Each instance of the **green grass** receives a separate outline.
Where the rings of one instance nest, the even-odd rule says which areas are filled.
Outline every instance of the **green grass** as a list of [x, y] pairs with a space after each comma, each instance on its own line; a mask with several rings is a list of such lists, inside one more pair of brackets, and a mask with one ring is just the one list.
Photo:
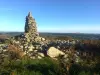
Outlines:
[[93, 69], [91, 67], [81, 66], [78, 64], [72, 64], [72, 65], [69, 70], [69, 72], [66, 72], [68, 71], [64, 68], [66, 67], [63, 67], [59, 61], [51, 59], [52, 58], [46, 57], [42, 59], [31, 59], [27, 57], [26, 57], [24, 58], [19, 61], [5, 59], [2, 65], [0, 65], [0, 75], [93, 75], [93, 73], [95, 73], [99, 75], [100, 75], [100, 64], [96, 65]]
[[[8, 63], [3, 64], [2, 67], [2, 69], [0, 71], [1, 75], [3, 74], [4, 75], [10, 75], [13, 71], [14, 75], [60, 75], [59, 67], [57, 63], [57, 61], [55, 61], [49, 58], [38, 59], [34, 59], [33, 61], [33, 59], [29, 59], [25, 58], [25, 59], [20, 60], [22, 61], [15, 61], [13, 60]], [[7, 62], [7, 60], [5, 61]]]

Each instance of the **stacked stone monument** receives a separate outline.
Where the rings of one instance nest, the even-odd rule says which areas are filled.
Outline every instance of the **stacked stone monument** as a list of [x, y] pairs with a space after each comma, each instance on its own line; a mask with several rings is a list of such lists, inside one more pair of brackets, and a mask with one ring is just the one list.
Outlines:
[[26, 16], [25, 29], [25, 36], [27, 40], [27, 41], [31, 42], [29, 41], [35, 41], [33, 40], [39, 36], [39, 35], [37, 31], [37, 28], [35, 20], [32, 16], [31, 11], [30, 13], [29, 11], [28, 16]]

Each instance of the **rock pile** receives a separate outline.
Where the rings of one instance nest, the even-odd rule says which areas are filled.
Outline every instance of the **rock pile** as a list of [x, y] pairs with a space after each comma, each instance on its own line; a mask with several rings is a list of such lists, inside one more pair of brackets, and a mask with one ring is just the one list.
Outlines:
[[[27, 55], [31, 58], [33, 59], [38, 58], [40, 59], [46, 56], [48, 56], [52, 58], [58, 57], [60, 55], [65, 55], [66, 57], [66, 53], [67, 49], [71, 46], [69, 45], [73, 45], [75, 43], [70, 43], [70, 41], [64, 41], [66, 40], [60, 41], [62, 40], [57, 40], [51, 41], [53, 40], [48, 40], [42, 37], [40, 37], [37, 31], [37, 28], [35, 20], [32, 16], [31, 12], [29, 12], [27, 17], [26, 15], [25, 30], [24, 34], [19, 35], [21, 36], [16, 37], [17, 39], [18, 37], [17, 41], [14, 36], [14, 38], [11, 38], [10, 41], [12, 44], [9, 49], [9, 44], [8, 47], [10, 52], [11, 50], [14, 54], [14, 52], [18, 55], [20, 56]], [[7, 49], [3, 49], [3, 48], [1, 45], [0, 52], [2, 54], [4, 52], [4, 55], [8, 55], [6, 54], [5, 53], [7, 53]], [[16, 46], [17, 45], [19, 46]]]
[[28, 16], [26, 16], [25, 29], [25, 36], [29, 42], [35, 40], [33, 39], [39, 36], [39, 35], [37, 31], [37, 28], [35, 20], [32, 16], [31, 12], [29, 12]]

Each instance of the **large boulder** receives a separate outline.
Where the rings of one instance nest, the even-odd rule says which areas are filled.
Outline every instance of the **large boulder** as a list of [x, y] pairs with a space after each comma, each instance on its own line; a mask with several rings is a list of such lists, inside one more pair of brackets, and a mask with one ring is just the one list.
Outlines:
[[60, 50], [55, 48], [56, 47], [50, 47], [47, 52], [48, 53], [46, 54], [52, 58], [58, 57], [60, 55], [65, 55], [65, 53], [61, 51]]

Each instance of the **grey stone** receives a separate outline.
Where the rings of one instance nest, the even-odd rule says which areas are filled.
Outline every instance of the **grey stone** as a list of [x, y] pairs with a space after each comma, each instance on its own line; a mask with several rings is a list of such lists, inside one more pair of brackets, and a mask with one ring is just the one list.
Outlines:
[[25, 37], [27, 38], [27, 42], [28, 40], [29, 42], [33, 40], [34, 40], [34, 38], [39, 36], [38, 31], [37, 33], [37, 28], [35, 20], [32, 16], [31, 12], [29, 12], [28, 16], [26, 16], [25, 29]]
[[60, 55], [64, 55], [65, 53], [60, 50], [55, 48], [56, 47], [50, 47], [47, 52], [48, 53], [46, 54], [52, 58], [58, 57]]

